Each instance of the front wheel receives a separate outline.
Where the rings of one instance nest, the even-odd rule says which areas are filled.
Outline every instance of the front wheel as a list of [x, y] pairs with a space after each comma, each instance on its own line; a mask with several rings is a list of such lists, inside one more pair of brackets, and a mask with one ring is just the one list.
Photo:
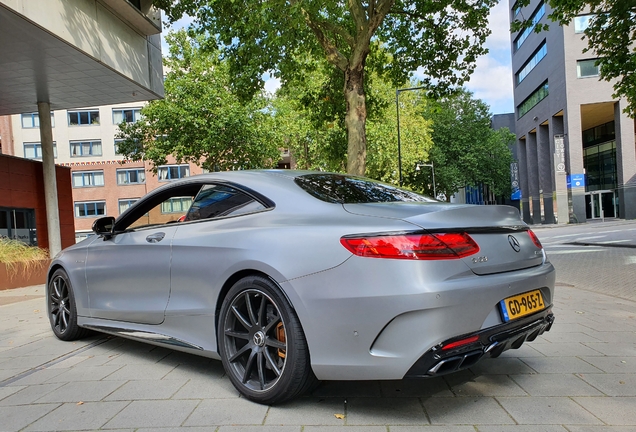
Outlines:
[[254, 276], [239, 280], [230, 290], [221, 307], [218, 330], [218, 345], [224, 367], [230, 379], [239, 392], [249, 399], [259, 403], [268, 404], [280, 403], [298, 396], [311, 386], [316, 379], [311, 369], [307, 343], [298, 318], [286, 299], [275, 284], [266, 278]]
[[87, 335], [88, 331], [78, 326], [77, 321], [77, 312], [74, 294], [67, 273], [62, 269], [57, 269], [51, 277], [47, 287], [47, 308], [50, 322], [53, 333], [61, 340], [68, 341], [79, 339]]

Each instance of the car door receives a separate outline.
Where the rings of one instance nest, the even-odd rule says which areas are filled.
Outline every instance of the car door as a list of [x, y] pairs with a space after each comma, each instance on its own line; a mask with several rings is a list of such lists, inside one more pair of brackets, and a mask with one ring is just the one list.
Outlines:
[[86, 264], [86, 276], [90, 313], [93, 318], [148, 324], [159, 324], [163, 322], [165, 311], [170, 295], [170, 279], [172, 248], [172, 242], [181, 217], [187, 212], [200, 185], [177, 185], [147, 196], [134, 205], [117, 219], [113, 235], [100, 238], [93, 242], [88, 249]]

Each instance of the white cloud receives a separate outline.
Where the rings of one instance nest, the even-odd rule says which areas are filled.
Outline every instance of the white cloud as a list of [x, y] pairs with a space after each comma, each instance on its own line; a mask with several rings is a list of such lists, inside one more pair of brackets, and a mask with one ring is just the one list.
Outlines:
[[272, 95], [279, 89], [281, 85], [281, 80], [268, 73], [262, 75], [262, 77], [265, 82], [264, 84], [264, 88], [266, 92], [272, 94]]
[[486, 42], [486, 47], [490, 50], [488, 55], [478, 58], [475, 71], [465, 86], [474, 93], [476, 97], [483, 100], [491, 107], [491, 111], [496, 114], [514, 111], [512, 71], [511, 64], [509, 22], [508, 0], [502, 0], [492, 9], [489, 18], [489, 27], [492, 31]]

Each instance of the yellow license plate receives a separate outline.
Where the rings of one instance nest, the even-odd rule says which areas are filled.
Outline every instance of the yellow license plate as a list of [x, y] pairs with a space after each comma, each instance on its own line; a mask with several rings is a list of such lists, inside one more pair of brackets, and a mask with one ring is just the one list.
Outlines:
[[501, 301], [500, 305], [503, 317], [505, 322], [512, 320], [537, 312], [545, 308], [545, 306], [542, 295], [540, 290], [535, 290], [518, 295], [509, 297]]

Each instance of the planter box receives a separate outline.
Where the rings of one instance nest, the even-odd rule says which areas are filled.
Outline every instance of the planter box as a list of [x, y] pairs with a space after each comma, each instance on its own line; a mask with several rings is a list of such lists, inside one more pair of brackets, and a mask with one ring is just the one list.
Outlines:
[[48, 259], [32, 263], [27, 267], [23, 264], [17, 263], [11, 268], [7, 268], [6, 263], [0, 263], [0, 290], [3, 290], [43, 284], [46, 282], [46, 278], [50, 261]]

